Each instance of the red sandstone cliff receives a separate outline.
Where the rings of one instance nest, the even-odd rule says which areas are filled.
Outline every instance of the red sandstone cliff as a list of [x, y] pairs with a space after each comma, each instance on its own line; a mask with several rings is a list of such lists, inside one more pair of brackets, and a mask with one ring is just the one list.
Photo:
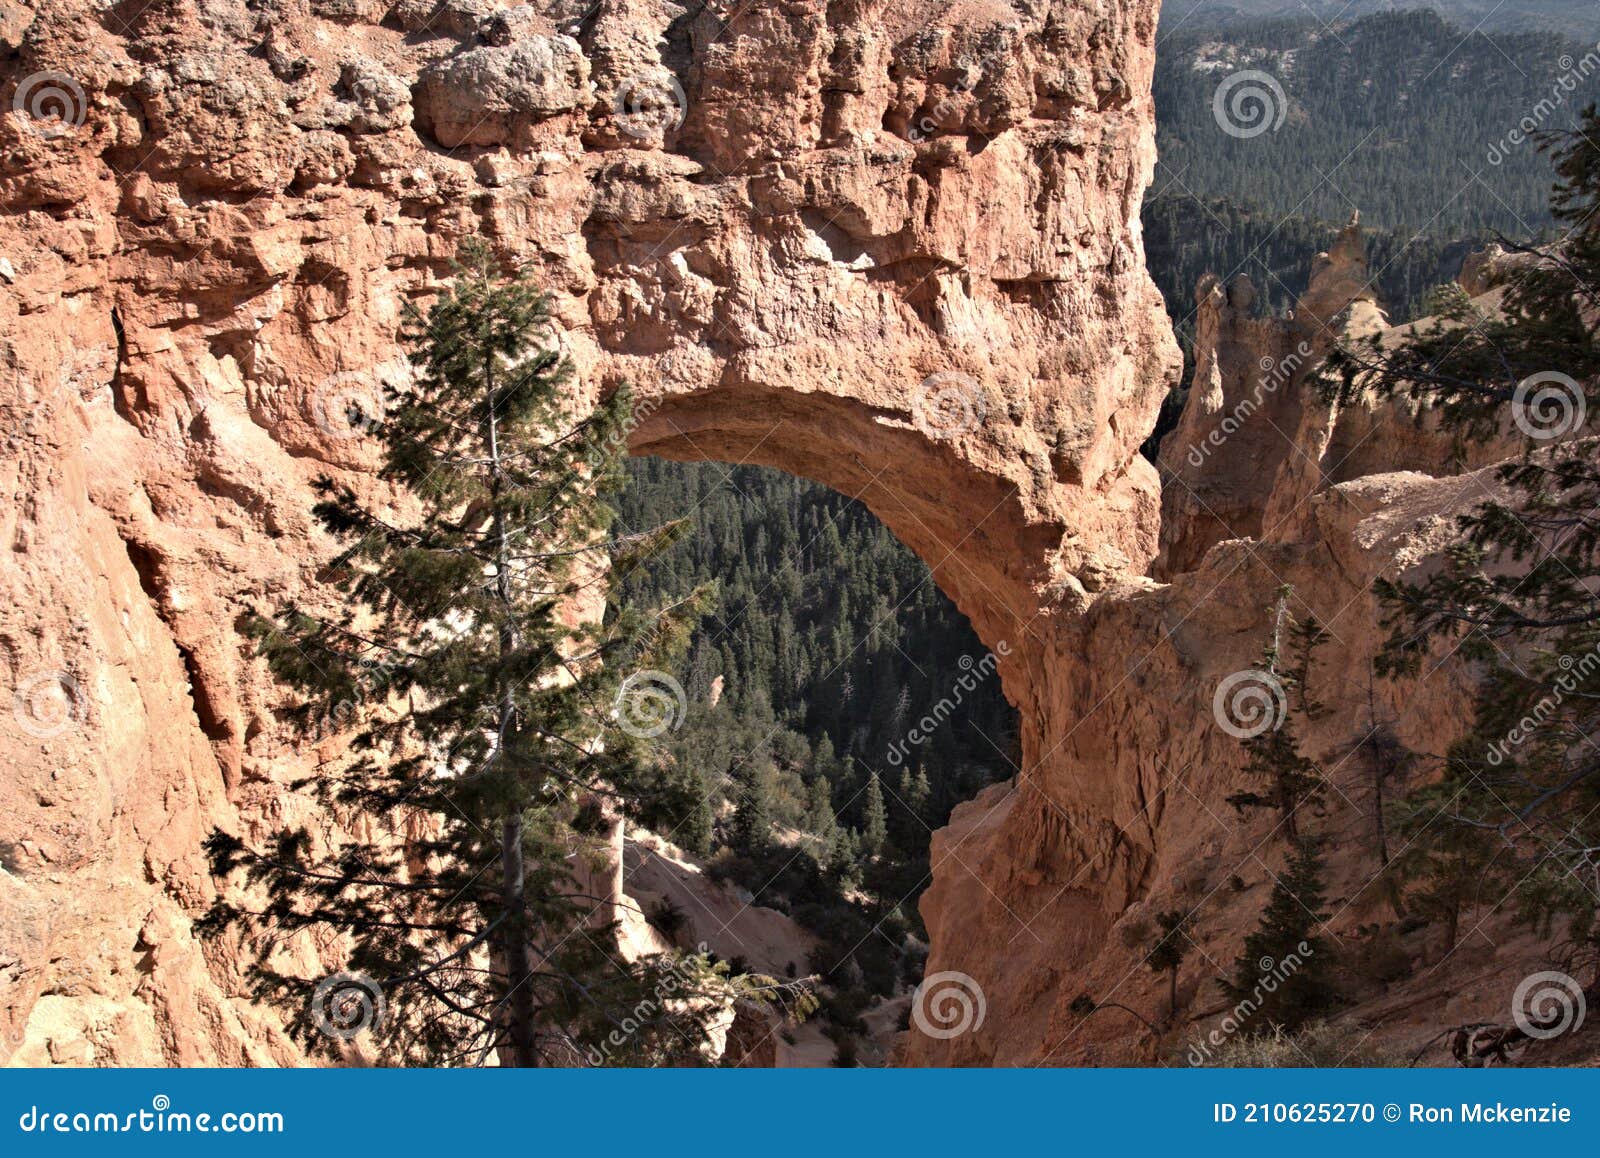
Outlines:
[[[1067, 1007], [1078, 992], [1146, 994], [1152, 983], [1118, 932], [1163, 898], [1244, 878], [1236, 913], [1252, 912], [1263, 874], [1249, 865], [1250, 832], [1206, 816], [1240, 757], [1208, 724], [1215, 681], [1253, 661], [1276, 586], [1287, 581], [1338, 637], [1336, 713], [1317, 742], [1334, 747], [1367, 707], [1359, 675], [1375, 641], [1370, 576], [1420, 561], [1469, 492], [1460, 480], [1373, 474], [1393, 463], [1297, 482], [1272, 518], [1236, 494], [1226, 535], [1168, 495], [1164, 526], [1156, 471], [1136, 454], [1179, 364], [1162, 306], [1144, 271], [1137, 212], [1152, 166], [1154, 0], [814, 0], [558, 3], [553, 14], [491, 0], [319, 0], [13, 4], [0, 8], [0, 400], [6, 433], [0, 660], [17, 709], [0, 720], [0, 1055], [25, 1064], [270, 1064], [299, 1060], [271, 1015], [243, 998], [236, 947], [197, 945], [189, 925], [213, 897], [198, 842], [214, 824], [254, 834], [317, 818], [285, 784], [340, 756], [340, 738], [297, 735], [278, 718], [281, 697], [234, 627], [241, 611], [296, 594], [329, 546], [308, 519], [308, 480], [332, 469], [367, 491], [376, 450], [352, 418], [408, 373], [396, 339], [402, 305], [436, 286], [460, 237], [479, 232], [547, 278], [586, 389], [632, 380], [645, 398], [638, 452], [767, 463], [859, 495], [925, 560], [991, 646], [1007, 641], [1004, 687], [1022, 714], [1025, 777], [966, 806], [935, 840], [931, 968], [967, 972], [987, 991], [986, 1025], [950, 1042], [911, 1036], [905, 1055], [923, 1063], [1138, 1058], [1138, 1036], [1104, 1018], [1082, 1027]], [[1380, 701], [1408, 737], [1458, 727], [1460, 700], [1388, 690]], [[287, 946], [308, 969], [337, 967], [333, 947]], [[1232, 300], [1214, 305], [1210, 332], [1246, 325]], [[1216, 390], [1237, 377], [1217, 356]], [[1218, 476], [1186, 479], [1203, 498]], [[1164, 584], [1144, 578], [1160, 550]]]

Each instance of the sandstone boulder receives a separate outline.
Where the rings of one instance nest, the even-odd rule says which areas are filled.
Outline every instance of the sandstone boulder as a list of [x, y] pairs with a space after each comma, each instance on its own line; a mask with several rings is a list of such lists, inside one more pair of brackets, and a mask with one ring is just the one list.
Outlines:
[[588, 65], [577, 43], [568, 37], [529, 37], [507, 46], [487, 46], [465, 51], [425, 70], [418, 79], [415, 97], [419, 128], [447, 147], [501, 144], [511, 140], [516, 126], [579, 110], [588, 100]]

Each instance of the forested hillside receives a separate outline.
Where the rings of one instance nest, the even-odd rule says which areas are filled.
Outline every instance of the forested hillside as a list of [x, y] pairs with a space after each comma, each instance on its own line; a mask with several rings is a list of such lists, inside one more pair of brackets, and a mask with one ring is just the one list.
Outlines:
[[[629, 464], [632, 483], [621, 502], [620, 519], [629, 530], [653, 527], [679, 517], [693, 519], [694, 533], [629, 577], [628, 587], [645, 605], [669, 601], [708, 583], [718, 587], [717, 603], [696, 632], [679, 673], [690, 705], [681, 728], [667, 738], [673, 758], [696, 782], [704, 805], [671, 835], [678, 844], [711, 858], [712, 868], [760, 894], [760, 904], [788, 910], [825, 939], [824, 957], [813, 965], [829, 973], [853, 1009], [864, 1003], [867, 992], [886, 993], [918, 959], [906, 935], [921, 928], [914, 904], [926, 881], [929, 830], [944, 823], [954, 805], [1015, 768], [1015, 718], [978, 640], [926, 570], [861, 504], [818, 485], [768, 469], [639, 459]], [[943, 700], [951, 709], [922, 744], [907, 743], [908, 732]], [[841, 972], [833, 968], [854, 951], [853, 962]], [[957, 690], [964, 676], [975, 685], [970, 693]]]
[[[1521, 235], [1548, 226], [1548, 165], [1534, 147], [1509, 145], [1507, 135], [1580, 64], [1584, 51], [1575, 41], [1553, 34], [1467, 35], [1428, 11], [1376, 16], [1327, 30], [1311, 19], [1256, 23], [1231, 29], [1225, 41], [1211, 32], [1173, 34], [1162, 43], [1154, 82], [1160, 159], [1153, 188], [1156, 197], [1185, 194], [1298, 216], [1343, 221], [1358, 208], [1366, 225], [1454, 236], [1483, 228]], [[1241, 107], [1232, 114], [1247, 135], [1222, 130], [1214, 102], [1224, 80], [1241, 70], [1256, 70], [1271, 80], [1255, 86], [1276, 129], [1255, 132], [1255, 111]], [[1569, 128], [1582, 101], [1575, 95], [1546, 117], [1545, 128]], [[1590, 75], [1576, 91], [1600, 96], [1600, 76]]]
[[[1532, 143], [1510, 144], [1516, 119], [1506, 109], [1536, 111], [1545, 129], [1569, 125], [1585, 101], [1600, 98], [1600, 50], [1547, 31], [1491, 35], [1450, 25], [1430, 10], [1390, 13], [1325, 25], [1302, 9], [1296, 18], [1236, 20], [1220, 26], [1209, 6], [1189, 20], [1166, 20], [1154, 79], [1160, 162], [1143, 214], [1148, 262], [1187, 352], [1192, 335], [1194, 284], [1205, 273], [1250, 275], [1267, 310], [1285, 311], [1305, 287], [1314, 256], [1358, 210], [1365, 228], [1378, 298], [1393, 320], [1409, 320], [1424, 311], [1431, 288], [1454, 279], [1465, 256], [1501, 234], [1525, 239], [1549, 229], [1548, 164]], [[1218, 113], [1217, 92], [1231, 76], [1250, 70], [1270, 78], [1247, 85], [1261, 101]], [[1248, 135], [1226, 131], [1218, 116], [1235, 117]]]
[[[1391, 11], [1417, 8], [1414, 0], [1214, 0], [1164, 0], [1161, 27], [1163, 36], [1181, 29], [1193, 32], [1202, 28], [1229, 28], [1267, 18], [1312, 18], [1325, 25]], [[1460, 28], [1496, 32], [1542, 30], [1590, 40], [1600, 37], [1600, 7], [1591, 0], [1433, 0], [1429, 6]]]
[[[1195, 285], [1204, 273], [1249, 275], [1267, 310], [1286, 311], [1306, 287], [1313, 256], [1328, 247], [1342, 225], [1303, 216], [1284, 216], [1238, 206], [1226, 200], [1169, 195], [1147, 201], [1144, 212], [1147, 254], [1152, 273], [1182, 334], [1187, 335], [1192, 317]], [[1380, 300], [1394, 321], [1411, 320], [1424, 306], [1431, 290], [1458, 275], [1465, 256], [1493, 238], [1489, 233], [1465, 234], [1454, 239], [1402, 230], [1372, 230], [1366, 235], [1369, 259]]]

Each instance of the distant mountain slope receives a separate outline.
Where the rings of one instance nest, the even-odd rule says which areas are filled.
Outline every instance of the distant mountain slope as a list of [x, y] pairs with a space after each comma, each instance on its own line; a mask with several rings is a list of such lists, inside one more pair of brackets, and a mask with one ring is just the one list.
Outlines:
[[1190, 30], [1258, 19], [1264, 16], [1301, 18], [1309, 15], [1322, 23], [1353, 19], [1381, 12], [1432, 9], [1464, 28], [1494, 32], [1544, 30], [1592, 41], [1600, 37], [1600, 6], [1592, 0], [1434, 0], [1426, 5], [1406, 0], [1165, 0], [1162, 17], [1162, 35], [1184, 28]]
[[[1260, 21], [1226, 30], [1175, 31], [1162, 43], [1155, 80], [1160, 161], [1151, 196], [1223, 197], [1240, 206], [1342, 222], [1358, 207], [1367, 225], [1446, 234], [1491, 229], [1524, 236], [1547, 225], [1548, 165], [1533, 146], [1510, 142], [1520, 120], [1533, 116], [1547, 128], [1567, 127], [1583, 102], [1600, 98], [1600, 50], [1551, 33], [1468, 34], [1428, 11], [1373, 16], [1327, 29], [1314, 20]], [[1260, 75], [1237, 79], [1232, 101], [1217, 110], [1218, 89], [1242, 71]], [[1265, 104], [1250, 105], [1246, 92], [1265, 95]], [[1255, 133], [1262, 112], [1273, 127]]]
[[[1191, 335], [1195, 286], [1207, 271], [1226, 277], [1239, 273], [1247, 274], [1260, 292], [1262, 308], [1278, 313], [1288, 309], [1307, 286], [1314, 256], [1332, 243], [1341, 224], [1303, 215], [1286, 216], [1242, 208], [1225, 200], [1169, 194], [1147, 202], [1143, 214], [1148, 264], [1186, 348]], [[1450, 237], [1404, 230], [1373, 230], [1367, 236], [1368, 253], [1380, 303], [1394, 322], [1420, 317], [1432, 289], [1455, 278], [1466, 255], [1493, 239], [1488, 233]]]

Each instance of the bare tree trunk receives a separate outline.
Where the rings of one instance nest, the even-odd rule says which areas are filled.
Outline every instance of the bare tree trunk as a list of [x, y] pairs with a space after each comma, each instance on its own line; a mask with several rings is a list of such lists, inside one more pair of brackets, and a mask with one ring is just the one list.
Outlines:
[[[529, 946], [531, 933], [527, 923], [522, 816], [520, 810], [502, 821], [501, 844], [502, 899], [508, 914], [502, 944], [507, 992], [502, 1003], [513, 1064], [518, 1067], [537, 1066], [535, 1007]], [[505, 665], [518, 643], [511, 617], [512, 601], [507, 530], [504, 511], [500, 503], [504, 481], [498, 437], [493, 353], [485, 355], [485, 428], [491, 471], [492, 532], [496, 542], [496, 593], [504, 608], [497, 634], [502, 667], [497, 679], [499, 698], [495, 759], [501, 759], [515, 721], [514, 689], [505, 675]]]
[[530, 935], [522, 918], [525, 912], [524, 869], [522, 850], [522, 819], [518, 816], [503, 821], [501, 863], [507, 906], [514, 914], [505, 943], [508, 1032], [514, 1064], [520, 1068], [538, 1065], [534, 1026], [535, 1014], [528, 946]]

